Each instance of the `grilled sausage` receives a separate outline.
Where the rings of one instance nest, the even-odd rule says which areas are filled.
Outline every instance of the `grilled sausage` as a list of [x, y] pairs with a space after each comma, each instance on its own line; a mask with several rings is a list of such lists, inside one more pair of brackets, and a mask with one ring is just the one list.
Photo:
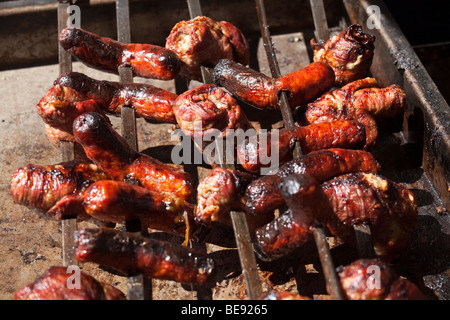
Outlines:
[[263, 215], [268, 211], [273, 211], [283, 206], [285, 202], [280, 192], [278, 187], [283, 178], [291, 174], [310, 174], [320, 183], [342, 174], [352, 172], [378, 172], [380, 168], [378, 163], [371, 153], [362, 150], [342, 149], [333, 149], [314, 151], [299, 158], [288, 162], [281, 167], [276, 174], [264, 176], [252, 182], [247, 188], [244, 197], [246, 211], [258, 215]]
[[71, 72], [62, 75], [55, 81], [54, 85], [61, 85], [75, 90], [83, 96], [87, 100], [94, 100], [106, 112], [113, 114], [120, 114], [122, 105], [134, 108], [138, 117], [142, 117], [148, 120], [165, 123], [176, 123], [172, 108], [177, 95], [167, 90], [156, 87], [149, 84], [135, 83], [121, 83], [109, 81], [101, 81], [93, 79], [83, 74], [75, 72]]
[[[97, 281], [96, 279], [82, 271], [79, 271], [79, 278], [75, 284], [74, 276], [74, 272], [67, 267], [59, 266], [54, 266], [49, 269], [33, 283], [26, 286], [15, 293], [14, 300], [126, 300], [125, 295], [118, 289], [108, 284]], [[72, 288], [67, 284], [73, 284]]]
[[142, 273], [145, 277], [202, 285], [212, 278], [214, 270], [214, 260], [201, 252], [187, 247], [169, 242], [156, 240], [148, 237], [138, 236], [128, 233], [106, 228], [100, 229], [81, 229], [76, 232], [76, 243], [75, 258], [81, 262], [93, 262], [116, 270], [125, 274]]
[[[237, 146], [237, 154], [241, 165], [247, 170], [251, 172], [257, 172], [263, 167], [267, 167], [272, 165], [269, 160], [278, 159], [279, 165], [283, 164], [292, 159], [292, 151], [296, 141], [300, 141], [301, 149], [304, 154], [323, 149], [335, 148], [362, 149], [366, 142], [366, 138], [365, 127], [357, 121], [334, 121], [333, 122], [319, 123], [301, 127], [298, 126], [279, 129], [276, 136], [273, 132], [266, 134], [246, 138], [243, 143]], [[275, 157], [273, 152], [278, 153]], [[271, 144], [275, 141], [275, 145]]]
[[177, 56], [174, 52], [163, 47], [149, 44], [143, 44], [133, 43], [127, 44], [119, 42], [110, 38], [100, 36], [82, 29], [71, 27], [67, 27], [60, 32], [59, 41], [62, 47], [78, 59], [90, 67], [107, 72], [118, 74], [119, 67], [124, 66], [128, 66], [132, 67], [134, 76], [163, 80], [168, 80], [175, 79], [179, 73], [181, 68], [181, 64]]
[[331, 233], [349, 244], [356, 245], [355, 233], [352, 227], [357, 224], [365, 224], [370, 225], [375, 254], [382, 259], [391, 260], [399, 257], [407, 251], [417, 220], [417, 208], [412, 193], [404, 187], [377, 174], [360, 172], [341, 175], [323, 183], [320, 187], [306, 175], [292, 175], [283, 180], [281, 187], [281, 192], [289, 208], [288, 212], [263, 227], [256, 230], [255, 235], [255, 250], [260, 257], [265, 260], [272, 260], [284, 255], [307, 242], [311, 239], [310, 227], [316, 220], [326, 224]]
[[166, 48], [171, 50], [176, 53], [181, 62], [181, 70], [180, 75], [188, 79], [200, 81], [202, 80], [200, 67], [203, 66], [212, 68], [217, 64], [220, 59], [229, 59], [247, 65], [249, 61], [250, 52], [248, 43], [245, 37], [241, 31], [229, 22], [223, 21], [218, 22], [202, 15], [188, 21], [181, 21], [174, 26], [166, 40]]
[[195, 231], [193, 219], [193, 214], [194, 206], [186, 204], [181, 208], [173, 207], [171, 203], [165, 203], [162, 195], [144, 188], [120, 181], [105, 180], [94, 183], [86, 190], [83, 200], [83, 207], [85, 212], [94, 218], [103, 221], [118, 223], [122, 223], [132, 221], [139, 221], [142, 227], [150, 228], [160, 230], [172, 234], [183, 236], [188, 232], [189, 235]]
[[339, 34], [332, 37], [324, 42], [318, 42], [314, 39], [311, 40], [311, 47], [314, 52], [314, 62], [320, 62], [327, 63], [333, 68], [336, 77], [335, 86], [341, 86], [361, 78], [366, 77], [371, 66], [373, 57], [375, 36], [363, 32], [362, 27], [355, 24], [350, 26]]
[[255, 231], [255, 238], [254, 247], [259, 257], [264, 260], [273, 260], [289, 253], [296, 248], [312, 239], [312, 235], [310, 228], [318, 221], [327, 220], [332, 213], [332, 208], [328, 199], [318, 182], [311, 176], [307, 174], [300, 175], [291, 175], [283, 179], [279, 187], [282, 195], [289, 209], [288, 212], [284, 213], [273, 221]]
[[333, 84], [335, 77], [333, 69], [327, 64], [319, 62], [314, 62], [303, 68], [294, 72], [289, 73], [276, 79], [276, 86], [280, 92], [284, 91], [288, 93], [288, 97], [289, 105], [293, 108], [304, 105], [312, 101], [331, 88]]
[[15, 171], [12, 177], [10, 191], [14, 199], [14, 203], [24, 205], [37, 211], [45, 217], [49, 217], [55, 219], [61, 219], [65, 217], [77, 217], [82, 220], [85, 215], [82, 204], [85, 191], [93, 182], [110, 178], [95, 165], [85, 162], [72, 161], [53, 165], [43, 166], [30, 164]]
[[149, 190], [161, 193], [165, 201], [175, 206], [182, 206], [186, 203], [193, 203], [195, 200], [195, 190], [193, 177], [188, 173], [167, 164], [161, 162], [147, 155], [135, 151], [125, 141], [102, 116], [96, 113], [85, 113], [74, 120], [74, 133], [76, 141], [83, 146], [86, 156], [99, 166], [102, 170], [108, 174], [115, 180], [122, 181], [126, 179], [137, 181], [139, 185]]
[[400, 278], [396, 271], [385, 262], [374, 259], [359, 259], [348, 265], [337, 267], [337, 273], [346, 299], [351, 300], [426, 300], [426, 297], [414, 283], [404, 278]]
[[216, 84], [225, 88], [240, 100], [252, 106], [264, 109], [269, 108], [278, 109], [278, 99], [279, 91], [275, 84], [275, 80], [257, 71], [231, 60], [223, 59], [214, 67], [214, 80]]
[[61, 75], [54, 83], [54, 85], [40, 101], [37, 105], [37, 111], [45, 124], [48, 138], [54, 146], [59, 146], [60, 141], [74, 141], [73, 132], [73, 122], [76, 117], [87, 112], [96, 112], [102, 114], [109, 114], [120, 115], [122, 106], [133, 107], [137, 117], [142, 117], [150, 121], [166, 123], [176, 123], [172, 108], [177, 95], [169, 91], [155, 87], [151, 85], [134, 83], [126, 84], [115, 82], [95, 80], [83, 74], [75, 72], [70, 72]]

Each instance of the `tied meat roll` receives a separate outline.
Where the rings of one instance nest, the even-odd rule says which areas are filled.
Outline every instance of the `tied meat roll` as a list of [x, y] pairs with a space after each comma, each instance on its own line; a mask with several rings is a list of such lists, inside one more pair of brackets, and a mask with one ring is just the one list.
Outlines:
[[367, 76], [372, 63], [375, 37], [362, 31], [362, 26], [355, 24], [350, 26], [339, 34], [332, 37], [324, 42], [318, 42], [314, 39], [311, 39], [311, 47], [314, 52], [314, 61], [326, 63], [333, 68], [335, 75], [335, 80], [334, 85], [341, 86], [356, 80]]
[[250, 54], [248, 42], [242, 32], [236, 27], [230, 23], [225, 21], [217, 21], [205, 16], [199, 16], [195, 18], [187, 21], [181, 21], [174, 26], [166, 40], [166, 48], [176, 53], [181, 63], [181, 70], [180, 75], [188, 79], [201, 81], [201, 66], [213, 68], [218, 63], [220, 59], [229, 59], [247, 65], [249, 61]]
[[14, 199], [14, 203], [23, 205], [38, 212], [42, 216], [54, 219], [60, 219], [68, 217], [75, 217], [82, 219], [88, 217], [84, 211], [83, 206], [84, 193], [92, 183], [102, 180], [110, 179], [109, 175], [105, 173], [97, 166], [87, 162], [71, 161], [57, 164], [44, 166], [31, 164], [20, 168], [15, 171], [11, 180], [10, 191]]

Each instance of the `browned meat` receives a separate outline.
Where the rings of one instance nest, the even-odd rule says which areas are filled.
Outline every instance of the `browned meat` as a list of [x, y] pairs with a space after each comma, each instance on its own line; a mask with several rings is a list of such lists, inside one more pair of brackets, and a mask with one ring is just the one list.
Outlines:
[[311, 46], [314, 52], [314, 61], [328, 63], [333, 69], [336, 76], [335, 85], [339, 87], [348, 83], [367, 76], [372, 63], [375, 37], [372, 35], [364, 33], [360, 25], [351, 25], [339, 34], [332, 37], [326, 41], [317, 43], [315, 39], [311, 39]]
[[408, 250], [417, 219], [417, 210], [412, 193], [402, 186], [379, 175], [368, 173], [351, 173], [336, 177], [323, 183], [319, 189], [315, 180], [303, 175], [291, 175], [284, 179], [280, 188], [289, 208], [288, 212], [264, 226], [255, 231], [255, 250], [262, 260], [273, 260], [290, 252], [312, 239], [310, 228], [316, 221], [326, 224], [331, 233], [348, 243], [356, 245], [355, 234], [353, 227], [356, 224], [370, 224], [375, 253], [379, 257], [387, 260], [398, 258]]
[[85, 113], [74, 120], [74, 133], [76, 141], [83, 146], [86, 156], [99, 166], [102, 170], [108, 174], [115, 180], [122, 181], [125, 179], [135, 180], [141, 186], [149, 190], [160, 193], [165, 202], [174, 208], [178, 207], [182, 208], [187, 203], [194, 203], [195, 199], [195, 190], [193, 177], [188, 173], [167, 164], [161, 162], [147, 155], [135, 151], [125, 141], [102, 116], [96, 113]]
[[302, 69], [285, 75], [277, 79], [272, 79], [261, 73], [233, 61], [225, 60], [221, 60], [214, 69], [214, 79], [217, 84], [224, 87], [240, 100], [255, 107], [264, 109], [268, 108], [275, 109], [279, 109], [279, 93], [283, 91], [287, 92], [290, 106], [294, 108], [312, 101], [331, 88], [334, 80], [334, 75], [333, 71], [328, 65], [319, 62], [313, 63]]
[[180, 94], [174, 103], [173, 110], [177, 121], [180, 127], [185, 134], [193, 138], [204, 138], [207, 142], [211, 137], [220, 132], [218, 136], [224, 138], [228, 134], [227, 130], [233, 130], [240, 129], [245, 130], [253, 128], [246, 116], [234, 98], [224, 90], [214, 85], [209, 84], [205, 84]]
[[76, 217], [83, 219], [86, 215], [83, 209], [82, 203], [85, 190], [94, 182], [100, 180], [109, 179], [109, 176], [100, 170], [96, 165], [85, 162], [72, 161], [53, 165], [43, 166], [30, 164], [15, 171], [12, 177], [10, 191], [14, 199], [14, 203], [24, 205], [36, 211], [46, 217], [57, 219], [61, 219], [67, 217]]
[[322, 221], [327, 220], [332, 213], [332, 208], [328, 199], [322, 190], [318, 182], [311, 176], [307, 174], [291, 175], [283, 179], [279, 187], [282, 195], [289, 209], [290, 210], [266, 225], [256, 230], [255, 235], [255, 249], [259, 257], [264, 260], [273, 260], [287, 254], [312, 239], [312, 234], [310, 228], [318, 221]]
[[288, 94], [289, 105], [293, 108], [304, 105], [312, 101], [331, 88], [333, 84], [335, 77], [333, 70], [329, 65], [319, 62], [314, 62], [303, 68], [294, 72], [289, 73], [281, 77], [276, 80], [276, 86], [279, 91], [286, 91]]
[[269, 77], [261, 73], [239, 63], [226, 59], [222, 59], [214, 68], [214, 79], [216, 84], [225, 88], [240, 100], [252, 106], [264, 109], [269, 108], [278, 109], [279, 90], [276, 86], [276, 80]]
[[258, 215], [263, 215], [267, 212], [271, 212], [283, 206], [285, 202], [280, 192], [278, 187], [284, 177], [294, 174], [310, 174], [320, 183], [342, 174], [352, 172], [378, 172], [380, 168], [379, 164], [371, 153], [362, 150], [342, 149], [335, 148], [324, 150], [315, 151], [288, 162], [281, 167], [276, 174], [264, 176], [253, 181], [247, 188], [244, 197], [246, 211]]
[[291, 213], [295, 223], [306, 229], [308, 229], [319, 222], [327, 221], [333, 213], [331, 204], [327, 196], [323, 191], [319, 183], [311, 175], [305, 174], [300, 174], [298, 175], [291, 175], [283, 179], [282, 183], [280, 185], [280, 191]]
[[375, 254], [386, 259], [396, 259], [405, 253], [409, 247], [412, 235], [415, 229], [418, 215], [417, 206], [412, 192], [401, 185], [377, 174], [369, 173], [351, 173], [336, 177], [322, 184], [322, 189], [330, 200], [334, 213], [328, 221], [327, 225], [331, 232], [349, 243], [356, 243], [353, 227], [356, 224], [366, 224], [370, 225]]
[[348, 300], [426, 300], [426, 297], [413, 282], [401, 277], [385, 262], [374, 259], [360, 259], [346, 266], [337, 267], [337, 271], [344, 294]]
[[202, 80], [200, 67], [203, 66], [212, 68], [217, 64], [220, 59], [228, 59], [236, 61], [245, 65], [249, 64], [249, 58], [250, 54], [248, 42], [240, 30], [230, 23], [225, 21], [215, 21], [208, 17], [203, 16], [199, 16], [188, 21], [181, 21], [174, 26], [166, 40], [166, 48], [171, 50], [177, 54], [181, 62], [181, 70], [180, 75], [186, 78], [200, 81]]
[[148, 237], [138, 236], [112, 229], [104, 228], [100, 229], [81, 229], [76, 232], [76, 245], [75, 258], [81, 262], [93, 262], [116, 270], [125, 274], [143, 273], [145, 277], [202, 285], [211, 279], [214, 271], [214, 260], [202, 252], [180, 245], [169, 242], [156, 240]]
[[95, 80], [81, 73], [71, 72], [62, 75], [55, 81], [54, 85], [38, 103], [37, 110], [46, 125], [48, 136], [54, 145], [59, 145], [59, 140], [74, 141], [72, 128], [74, 119], [85, 112], [93, 112], [120, 115], [122, 106], [131, 107], [135, 109], [137, 117], [142, 117], [150, 121], [166, 123], [176, 123], [175, 117], [173, 113], [173, 103], [178, 96], [169, 91], [146, 84], [133, 83], [125, 84], [115, 82]]
[[[236, 211], [244, 211], [242, 200], [242, 196], [247, 186], [255, 178], [247, 173], [235, 170], [216, 167], [204, 178], [200, 182], [197, 189], [197, 203], [195, 215], [195, 222], [204, 224], [210, 228], [212, 222], [217, 221], [228, 225], [232, 225], [229, 213], [233, 210]], [[247, 225], [251, 234], [257, 228], [269, 222], [273, 219], [273, 213], [270, 212], [265, 215], [257, 216], [246, 213]]]
[[[366, 142], [365, 126], [356, 121], [334, 121], [332, 122], [317, 123], [301, 127], [297, 126], [279, 129], [274, 136], [273, 131], [266, 134], [260, 134], [248, 137], [242, 143], [237, 146], [237, 154], [241, 165], [247, 170], [251, 172], [257, 172], [263, 167], [268, 167], [274, 165], [269, 161], [277, 158], [280, 165], [281, 165], [292, 159], [292, 153], [296, 141], [300, 142], [303, 155], [318, 150], [333, 148], [362, 149]], [[274, 139], [276, 144], [272, 145]]]
[[176, 54], [170, 50], [156, 45], [131, 43], [129, 44], [121, 43], [113, 39], [97, 35], [79, 28], [67, 27], [59, 34], [59, 41], [62, 47], [78, 59], [90, 67], [104, 71], [118, 74], [119, 67], [128, 66], [132, 66], [134, 76], [164, 80], [168, 80], [175, 79], [179, 73], [181, 68], [181, 64]]
[[186, 204], [180, 208], [174, 206], [170, 203], [166, 203], [164, 198], [160, 193], [148, 190], [142, 187], [119, 181], [105, 180], [94, 183], [86, 190], [83, 200], [83, 207], [86, 213], [98, 220], [117, 223], [122, 223], [132, 221], [139, 221], [141, 226], [159, 230], [181, 236], [192, 235], [195, 231], [193, 216], [194, 205]]
[[[74, 271], [62, 266], [55, 266], [50, 268], [35, 282], [26, 286], [15, 293], [14, 300], [126, 300], [125, 295], [118, 289], [108, 284], [100, 282], [91, 276], [81, 271], [80, 274], [79, 282], [75, 283], [73, 277], [75, 276]], [[69, 284], [76, 287], [69, 288]], [[81, 287], [74, 286], [78, 285]]]
[[378, 132], [376, 120], [385, 117], [392, 117], [397, 116], [403, 112], [405, 108], [405, 93], [398, 85], [394, 85], [384, 88], [376, 88], [377, 84], [375, 78], [366, 78], [352, 82], [341, 88], [324, 94], [317, 100], [307, 105], [306, 112], [301, 116], [305, 118], [300, 122], [308, 124], [348, 119], [353, 119], [358, 121], [365, 125], [367, 139], [366, 148], [372, 147], [375, 143], [378, 136]]

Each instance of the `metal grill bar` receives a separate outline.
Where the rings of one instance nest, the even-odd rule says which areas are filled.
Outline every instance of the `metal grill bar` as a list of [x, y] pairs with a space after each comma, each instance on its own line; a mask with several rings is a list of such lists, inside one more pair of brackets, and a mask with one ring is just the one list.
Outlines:
[[[77, 261], [74, 256], [74, 248], [75, 244], [74, 233], [77, 229], [77, 218], [72, 218], [70, 219], [63, 219], [61, 223], [62, 227], [62, 263], [64, 266], [77, 265]], [[64, 29], [67, 25], [67, 20], [69, 16], [68, 11], [71, 1], [64, 1], [62, 0], [58, 2], [57, 13], [58, 33]], [[59, 69], [60, 74], [72, 71], [72, 59], [70, 54], [59, 44], [58, 47]], [[62, 141], [60, 143], [60, 151], [61, 161], [65, 162], [73, 160], [75, 156], [74, 142]]]
[[[329, 246], [322, 226], [318, 224], [312, 228], [321, 263], [323, 268], [328, 290], [333, 299], [339, 300], [343, 300], [342, 291], [337, 276], [329, 249]], [[280, 77], [281, 75], [278, 64], [275, 51], [272, 43], [268, 26], [266, 13], [263, 0], [256, 0], [256, 6], [264, 45], [272, 74], [273, 77]], [[280, 107], [283, 119], [286, 127], [294, 126], [293, 116], [287, 101], [286, 93], [282, 92], [280, 98]], [[302, 154], [300, 145], [298, 142], [294, 148], [293, 155], [294, 159], [298, 158]]]
[[[126, 43], [131, 43], [131, 35], [129, 13], [129, 0], [116, 0], [117, 37], [119, 42]], [[128, 106], [121, 106], [122, 136], [133, 149], [137, 151], [138, 149], [136, 122], [135, 110]], [[127, 277], [127, 282], [128, 300], [145, 300], [145, 279], [143, 274], [138, 274]], [[120, 66], [118, 72], [119, 70], [120, 83], [133, 83], [133, 71], [131, 67], [127, 66]], [[136, 221], [126, 222], [125, 225], [127, 232], [141, 234], [141, 227], [140, 222]]]
[[[246, 290], [249, 300], [256, 300], [262, 293], [262, 289], [257, 268], [257, 264], [246, 219], [244, 212], [236, 211], [230, 211], [230, 215], [237, 246], [242, 272], [246, 286]], [[201, 5], [199, 0], [187, 0], [190, 15], [191, 19], [202, 15]], [[214, 81], [211, 70], [202, 66], [201, 69], [203, 83], [209, 83], [213, 85]], [[224, 151], [221, 158], [222, 160], [220, 166], [225, 168], [236, 169], [234, 164], [225, 163], [225, 153]], [[219, 148], [215, 149], [220, 151]]]
[[315, 35], [317, 39], [317, 41], [326, 41], [329, 37], [329, 31], [323, 0], [310, 0], [310, 3], [312, 11], [315, 28]]
[[[317, 41], [326, 41], [330, 35], [326, 16], [325, 11], [323, 0], [310, 0], [314, 23], [315, 29], [315, 34]], [[374, 251], [371, 234], [370, 226], [361, 224], [359, 225], [355, 225], [354, 228], [357, 244], [358, 254], [360, 258], [371, 258], [375, 256]]]
[[[272, 76], [272, 77], [276, 78], [280, 78], [281, 74], [276, 55], [273, 45], [267, 20], [267, 17], [263, 0], [256, 0], [256, 6], [260, 28], [264, 46]], [[292, 113], [288, 102], [287, 93], [285, 92], [281, 92], [279, 98], [280, 109], [285, 127], [291, 127], [295, 125]], [[297, 140], [294, 147], [293, 154], [294, 158], [297, 158], [302, 155], [302, 151], [300, 143]]]

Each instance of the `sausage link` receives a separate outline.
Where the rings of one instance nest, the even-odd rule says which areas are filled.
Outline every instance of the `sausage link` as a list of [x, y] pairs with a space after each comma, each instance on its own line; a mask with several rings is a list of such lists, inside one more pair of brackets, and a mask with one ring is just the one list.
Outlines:
[[283, 178], [291, 174], [310, 174], [320, 183], [342, 174], [352, 172], [378, 172], [380, 168], [379, 164], [371, 153], [362, 150], [342, 149], [335, 148], [331, 149], [314, 151], [299, 158], [288, 162], [280, 168], [276, 174], [264, 176], [254, 181], [248, 186], [244, 196], [245, 207], [248, 212], [258, 215], [262, 215], [269, 211], [273, 211], [283, 206], [285, 202], [280, 192], [278, 187]]
[[334, 71], [329, 65], [319, 62], [314, 62], [303, 68], [294, 72], [289, 73], [277, 79], [276, 84], [278, 91], [287, 91], [289, 104], [292, 108], [306, 104], [316, 99], [322, 94], [332, 88], [335, 78]]
[[122, 106], [126, 106], [134, 108], [138, 117], [142, 117], [148, 120], [165, 123], [176, 123], [175, 117], [172, 110], [174, 101], [179, 96], [167, 90], [156, 87], [149, 84], [135, 83], [127, 83], [123, 84], [118, 82], [96, 80], [80, 73], [74, 72], [62, 74], [53, 84], [71, 88], [78, 92], [86, 100], [94, 100], [106, 112], [114, 114], [120, 114]]
[[167, 164], [161, 162], [147, 155], [137, 152], [131, 148], [121, 136], [116, 132], [103, 116], [96, 113], [85, 113], [74, 120], [74, 134], [76, 141], [83, 146], [86, 156], [99, 166], [102, 170], [108, 174], [115, 180], [122, 181], [126, 179], [131, 179], [137, 181], [139, 185], [152, 191], [160, 192], [168, 202], [174, 205], [184, 206], [185, 202], [193, 203], [195, 196], [194, 179], [190, 174]]
[[[186, 235], [187, 226], [193, 226], [193, 206], [184, 205], [182, 209], [178, 208], [173, 208], [170, 203], [165, 203], [162, 195], [144, 188], [120, 181], [104, 180], [92, 184], [85, 192], [83, 202], [83, 206], [86, 213], [99, 220], [117, 223], [122, 223], [132, 221], [139, 221], [141, 226], [167, 232], [171, 234], [182, 236]], [[190, 231], [195, 231], [193, 227]]]
[[214, 79], [216, 84], [225, 88], [240, 100], [255, 107], [264, 109], [268, 108], [279, 109], [278, 102], [278, 96], [279, 92], [275, 84], [275, 80], [257, 71], [231, 60], [225, 59], [221, 59], [214, 69]]
[[289, 253], [300, 246], [312, 240], [312, 233], [309, 228], [317, 221], [327, 221], [332, 213], [332, 209], [329, 200], [319, 184], [313, 177], [307, 174], [289, 176], [282, 181], [279, 187], [282, 195], [288, 205], [289, 210], [271, 222], [255, 231], [255, 250], [260, 258], [267, 261], [273, 260]]
[[148, 237], [138, 236], [112, 229], [104, 228], [100, 229], [82, 229], [76, 232], [76, 245], [75, 258], [81, 262], [94, 262], [114, 269], [125, 274], [141, 273], [147, 277], [165, 280], [171, 280], [183, 283], [198, 284], [204, 284], [211, 279], [214, 272], [214, 260], [201, 252], [187, 247], [169, 242], [156, 240]]
[[104, 71], [118, 74], [119, 67], [124, 66], [132, 66], [134, 76], [163, 80], [168, 80], [175, 79], [179, 73], [181, 68], [181, 64], [177, 56], [174, 52], [163, 47], [149, 44], [142, 44], [132, 43], [128, 44], [122, 43], [107, 37], [101, 37], [93, 33], [78, 28], [68, 27], [61, 31], [59, 37], [59, 41], [62, 47], [78, 59], [90, 67]]
[[[356, 121], [332, 121], [334, 122], [319, 123], [301, 127], [297, 126], [288, 128], [283, 128], [278, 131], [278, 137], [274, 136], [273, 131], [269, 134], [246, 138], [243, 143], [237, 146], [237, 154], [240, 162], [243, 168], [251, 172], [257, 172], [263, 167], [271, 166], [268, 160], [274, 159], [272, 152], [278, 152], [278, 164], [283, 164], [292, 159], [292, 152], [295, 142], [299, 141], [304, 154], [319, 150], [333, 148], [362, 149], [366, 142], [366, 133], [364, 125]], [[276, 145], [271, 145], [274, 141]], [[267, 155], [268, 159], [264, 159]]]

